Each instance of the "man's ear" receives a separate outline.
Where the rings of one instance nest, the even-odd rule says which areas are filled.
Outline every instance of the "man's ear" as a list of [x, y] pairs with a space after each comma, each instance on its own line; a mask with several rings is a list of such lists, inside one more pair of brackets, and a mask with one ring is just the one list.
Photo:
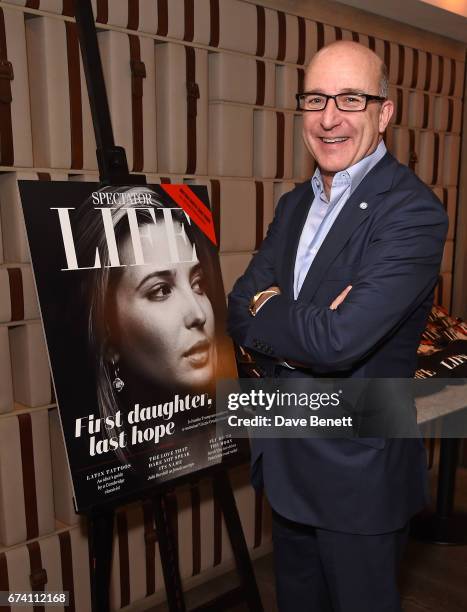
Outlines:
[[379, 118], [379, 130], [380, 134], [383, 134], [387, 127], [392, 116], [394, 112], [394, 104], [392, 100], [386, 100], [382, 103]]

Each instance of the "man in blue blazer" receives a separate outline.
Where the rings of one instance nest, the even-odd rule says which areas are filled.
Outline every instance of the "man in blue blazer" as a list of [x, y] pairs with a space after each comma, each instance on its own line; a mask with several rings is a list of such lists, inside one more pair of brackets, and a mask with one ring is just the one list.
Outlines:
[[[281, 197], [265, 240], [229, 296], [229, 330], [236, 343], [254, 351], [264, 376], [293, 377], [412, 378], [416, 367], [416, 350], [431, 307], [447, 229], [447, 215], [431, 190], [387, 152], [382, 138], [393, 111], [393, 103], [387, 99], [387, 71], [377, 55], [357, 43], [340, 41], [322, 49], [311, 61], [305, 76], [305, 92], [296, 97], [303, 112], [303, 138], [318, 166], [313, 178]], [[361, 438], [357, 439], [261, 439], [252, 444], [252, 484], [264, 487], [273, 510], [273, 535], [278, 603], [281, 612], [395, 612], [401, 610], [397, 582], [397, 569], [406, 538], [409, 518], [427, 504], [426, 454], [420, 439]]]

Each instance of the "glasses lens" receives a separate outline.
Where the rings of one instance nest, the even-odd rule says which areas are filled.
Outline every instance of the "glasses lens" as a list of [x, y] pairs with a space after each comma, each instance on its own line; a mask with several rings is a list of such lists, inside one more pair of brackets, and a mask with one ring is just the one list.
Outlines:
[[325, 107], [326, 103], [326, 97], [321, 95], [313, 94], [304, 94], [299, 98], [300, 102], [300, 108], [304, 110], [321, 110]]
[[347, 111], [359, 111], [364, 109], [366, 104], [366, 100], [365, 96], [356, 94], [339, 94], [336, 98], [337, 105], [339, 109]]

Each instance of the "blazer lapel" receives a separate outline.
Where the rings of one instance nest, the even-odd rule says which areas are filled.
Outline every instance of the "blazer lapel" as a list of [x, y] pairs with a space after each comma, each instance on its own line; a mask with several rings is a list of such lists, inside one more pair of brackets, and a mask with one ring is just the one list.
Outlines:
[[[345, 204], [328, 233], [309, 269], [299, 295], [300, 299], [310, 301], [318, 289], [327, 270], [335, 258], [360, 225], [368, 219], [372, 207], [376, 205], [381, 195], [390, 188], [397, 163], [391, 155], [386, 154], [378, 164], [369, 172]], [[363, 201], [367, 206], [361, 206]]]
[[313, 190], [310, 183], [300, 199], [291, 217], [287, 231], [287, 243], [284, 250], [284, 256], [282, 268], [282, 277], [285, 282], [281, 285], [286, 288], [286, 294], [293, 297], [293, 285], [295, 261], [299, 242], [304, 225], [310, 208], [314, 198]]

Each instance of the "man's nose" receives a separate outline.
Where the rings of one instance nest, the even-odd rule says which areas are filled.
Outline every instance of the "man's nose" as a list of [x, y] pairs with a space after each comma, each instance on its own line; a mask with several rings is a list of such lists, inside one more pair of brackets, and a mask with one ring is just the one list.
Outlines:
[[199, 327], [203, 327], [206, 321], [206, 314], [201, 304], [200, 296], [190, 288], [183, 294], [184, 306], [184, 323], [187, 328]]
[[340, 124], [342, 120], [342, 116], [340, 112], [337, 107], [335, 99], [329, 97], [327, 104], [325, 108], [321, 113], [320, 121], [322, 128], [326, 130], [330, 130]]

